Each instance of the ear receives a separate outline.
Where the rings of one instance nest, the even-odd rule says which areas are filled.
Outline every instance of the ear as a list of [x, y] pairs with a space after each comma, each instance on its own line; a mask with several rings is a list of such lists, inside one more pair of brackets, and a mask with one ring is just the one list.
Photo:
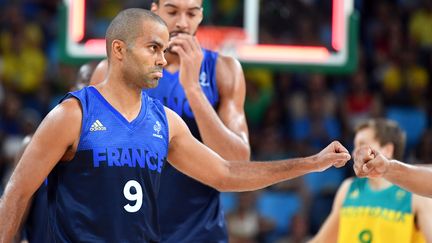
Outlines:
[[158, 5], [157, 4], [153, 2], [151, 5], [151, 6], [150, 10], [155, 13], [156, 12], [158, 11]]
[[126, 46], [124, 42], [120, 40], [117, 39], [112, 42], [111, 50], [112, 48], [112, 56], [118, 59], [118, 60], [122, 60], [124, 57], [125, 52], [126, 50]]
[[394, 154], [394, 144], [390, 143], [389, 143], [385, 144], [385, 145], [381, 147], [380, 152], [387, 158], [393, 158]]

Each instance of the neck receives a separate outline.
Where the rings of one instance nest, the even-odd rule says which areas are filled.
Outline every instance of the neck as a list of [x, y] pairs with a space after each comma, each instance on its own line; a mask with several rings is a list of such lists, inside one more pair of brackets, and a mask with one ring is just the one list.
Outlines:
[[106, 81], [96, 86], [98, 90], [111, 105], [117, 110], [129, 121], [134, 120], [139, 113], [141, 107], [141, 95], [142, 89], [136, 85], [136, 84], [124, 79], [121, 75], [115, 75], [120, 72], [109, 72], [107, 76]]
[[372, 189], [375, 190], [383, 190], [393, 185], [393, 184], [386, 180], [382, 178], [370, 178], [369, 180], [369, 184]]

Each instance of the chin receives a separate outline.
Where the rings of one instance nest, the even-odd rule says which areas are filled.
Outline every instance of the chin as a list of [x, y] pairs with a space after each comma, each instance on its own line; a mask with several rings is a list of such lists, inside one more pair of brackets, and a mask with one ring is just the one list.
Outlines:
[[155, 79], [151, 81], [145, 83], [145, 85], [144, 89], [156, 88], [157, 87], [159, 83], [159, 79]]

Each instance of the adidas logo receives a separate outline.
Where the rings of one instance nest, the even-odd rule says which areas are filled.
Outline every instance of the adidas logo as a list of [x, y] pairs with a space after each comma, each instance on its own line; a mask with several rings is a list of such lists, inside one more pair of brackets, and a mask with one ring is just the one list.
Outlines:
[[98, 120], [96, 120], [92, 125], [90, 129], [90, 131], [104, 131], [108, 129]]

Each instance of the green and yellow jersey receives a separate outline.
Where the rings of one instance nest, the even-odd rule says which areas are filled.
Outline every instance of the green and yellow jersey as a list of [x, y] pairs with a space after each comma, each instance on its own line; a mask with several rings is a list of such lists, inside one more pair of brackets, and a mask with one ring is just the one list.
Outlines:
[[392, 243], [425, 242], [424, 238], [416, 228], [414, 216], [412, 208], [412, 194], [409, 192], [395, 185], [380, 191], [374, 191], [370, 186], [367, 178], [355, 178], [350, 186], [340, 212], [338, 242], [349, 243]]

